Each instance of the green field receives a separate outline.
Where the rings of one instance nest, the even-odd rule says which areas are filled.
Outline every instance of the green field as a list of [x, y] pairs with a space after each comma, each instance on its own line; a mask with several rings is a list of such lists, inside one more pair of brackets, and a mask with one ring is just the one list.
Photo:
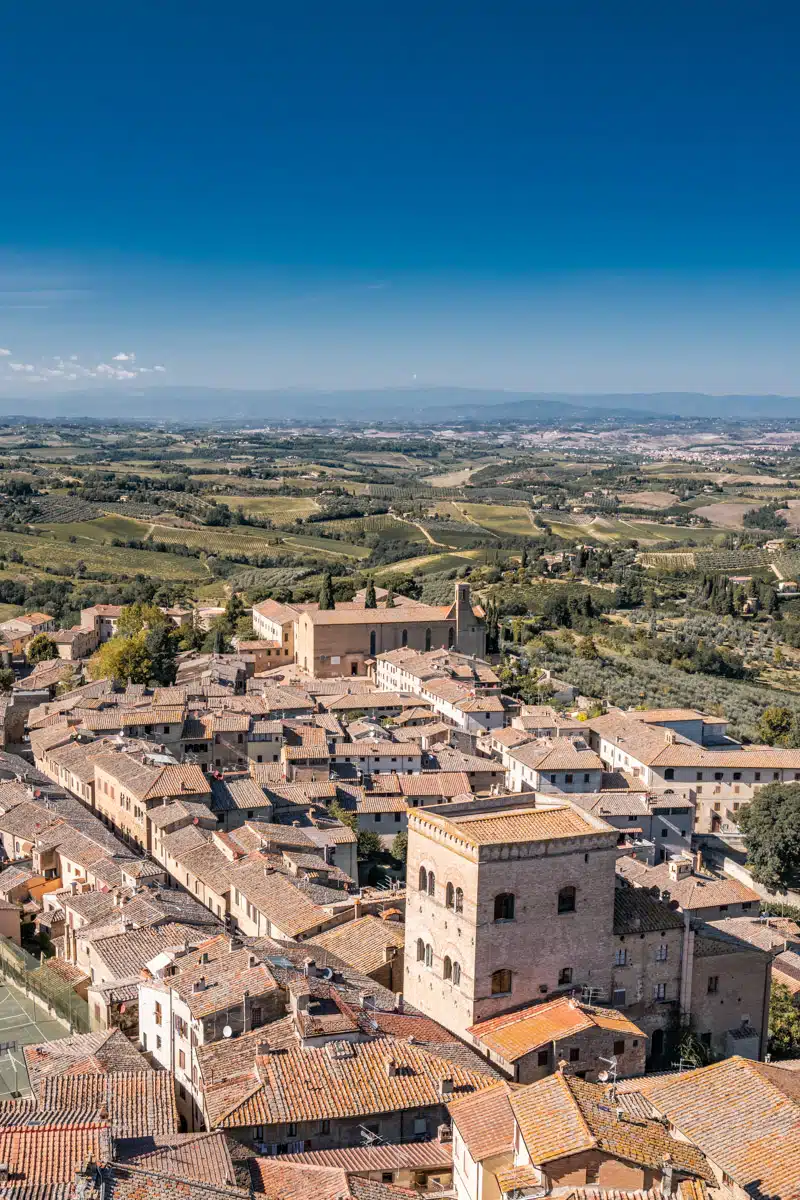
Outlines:
[[242, 508], [247, 514], [254, 514], [268, 518], [277, 524], [290, 523], [319, 510], [319, 506], [313, 498], [304, 496], [295, 496], [233, 495], [218, 494], [207, 497], [209, 500], [227, 505], [231, 509]]
[[39, 572], [45, 567], [65, 569], [72, 573], [77, 562], [82, 561], [89, 573], [113, 574], [127, 579], [139, 573], [152, 577], [173, 580], [207, 579], [207, 571], [199, 559], [181, 557], [169, 554], [114, 547], [87, 539], [76, 544], [44, 535], [38, 538], [0, 531], [0, 552], [7, 554], [14, 548], [24, 557], [24, 564], [12, 564], [16, 573], [23, 574], [29, 565]]
[[526, 508], [479, 503], [455, 503], [454, 507], [478, 525], [491, 532], [513, 536], [536, 536], [537, 531]]
[[347, 557], [361, 559], [369, 557], [371, 548], [329, 538], [300, 535], [292, 535], [282, 538], [285, 545], [304, 550], [315, 550], [340, 557]]
[[126, 517], [107, 516], [101, 518], [80, 522], [56, 523], [40, 526], [41, 529], [60, 541], [68, 541], [70, 537], [99, 542], [109, 542], [115, 538], [125, 540], [145, 540], [151, 527], [149, 523]]
[[722, 536], [719, 530], [696, 527], [664, 525], [643, 520], [603, 517], [586, 518], [572, 517], [568, 519], [559, 514], [553, 520], [548, 512], [540, 516], [550, 527], [555, 534], [566, 539], [584, 538], [588, 541], [604, 542], [626, 540], [634, 540], [655, 545], [659, 543], [694, 542], [701, 544], [713, 543]]
[[24, 607], [11, 604], [6, 604], [0, 603], [0, 623], [11, 619], [25, 612]]
[[470, 562], [474, 563], [485, 558], [486, 551], [479, 549], [473, 549], [460, 552], [435, 554], [406, 559], [380, 567], [374, 572], [377, 579], [396, 574], [406, 574], [410, 573], [424, 575], [454, 569], [460, 569]]

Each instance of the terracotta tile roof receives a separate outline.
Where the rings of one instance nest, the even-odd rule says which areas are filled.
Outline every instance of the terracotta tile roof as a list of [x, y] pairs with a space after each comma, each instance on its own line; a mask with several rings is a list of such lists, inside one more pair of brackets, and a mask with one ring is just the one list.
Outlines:
[[451, 1102], [448, 1107], [452, 1119], [472, 1158], [477, 1161], [513, 1150], [514, 1140], [514, 1115], [510, 1102], [512, 1090], [506, 1081], [494, 1084], [475, 1094]]
[[439, 796], [449, 799], [457, 795], [471, 794], [471, 786], [468, 775], [462, 771], [441, 771], [437, 772], [426, 772], [420, 775], [401, 775], [397, 777], [401, 794], [405, 796]]
[[338, 604], [334, 609], [322, 610], [307, 605], [305, 616], [313, 625], [341, 625], [354, 624], [361, 625], [392, 624], [422, 624], [445, 621], [450, 606], [436, 607], [415, 602], [399, 604], [392, 608], [367, 609], [359, 605]]
[[339, 742], [334, 745], [332, 757], [336, 759], [348, 758], [353, 761], [375, 757], [407, 757], [420, 758], [421, 754], [420, 747], [413, 742], [393, 742], [389, 740], [363, 739], [354, 743], [346, 742]]
[[[252, 1200], [252, 1193], [231, 1184], [222, 1185], [192, 1179], [165, 1172], [157, 1172], [148, 1166], [142, 1167], [128, 1163], [114, 1163], [106, 1173], [104, 1193], [107, 1200]], [[37, 1196], [29, 1200], [41, 1200]]]
[[428, 819], [442, 819], [453, 825], [459, 835], [476, 846], [513, 842], [543, 841], [592, 835], [596, 837], [597, 829], [575, 810], [568, 807], [536, 809], [522, 801], [517, 808], [458, 816], [451, 819], [436, 814], [435, 818], [428, 814]]
[[149, 1069], [118, 1072], [111, 1074], [65, 1074], [45, 1078], [40, 1085], [39, 1100], [44, 1108], [92, 1109], [109, 1113], [113, 1137], [140, 1137], [154, 1133], [173, 1133], [178, 1131], [178, 1117], [174, 1093], [174, 1081], [171, 1073]]
[[[405, 797], [401, 795], [380, 795], [364, 794], [363, 789], [356, 789], [356, 812], [365, 814], [389, 812], [398, 812], [402, 813], [407, 811], [407, 803]], [[426, 791], [423, 795], [430, 795]]]
[[275, 871], [265, 874], [265, 867], [262, 863], [245, 864], [230, 873], [230, 883], [275, 926], [287, 937], [296, 937], [326, 923], [329, 919], [328, 913], [308, 899], [303, 890], [285, 876]]
[[419, 697], [409, 693], [389, 691], [374, 691], [367, 693], [361, 693], [342, 695], [331, 698], [326, 698], [323, 702], [328, 712], [369, 710], [389, 708], [418, 709], [420, 702]]
[[250, 775], [236, 777], [229, 777], [221, 779], [211, 778], [211, 806], [218, 811], [256, 810], [272, 809], [272, 802]]
[[10, 1184], [15, 1195], [17, 1185], [49, 1185], [55, 1183], [72, 1183], [76, 1171], [83, 1168], [90, 1157], [96, 1162], [105, 1162], [111, 1157], [111, 1139], [108, 1121], [98, 1119], [69, 1125], [15, 1125], [11, 1127], [0, 1126], [0, 1160], [8, 1166]]
[[120, 1030], [114, 1029], [58, 1039], [54, 1041], [27, 1045], [22, 1048], [32, 1091], [37, 1094], [42, 1082], [47, 1078], [78, 1070], [99, 1074], [121, 1071], [136, 1071], [153, 1069], [145, 1058]]
[[[485, 1088], [489, 1080], [483, 1075], [462, 1069], [416, 1045], [387, 1039], [366, 1043], [336, 1042], [320, 1049], [297, 1050], [257, 1058], [255, 1069], [245, 1076], [205, 1089], [206, 1104], [213, 1127], [237, 1128], [297, 1120], [342, 1119], [442, 1104], [441, 1080], [451, 1079], [456, 1096]], [[394, 1074], [390, 1074], [388, 1060], [394, 1063]]]
[[[255, 961], [255, 957], [248, 949], [241, 949], [209, 963], [201, 963], [169, 979], [168, 984], [186, 1004], [194, 1018], [199, 1019], [241, 1003], [244, 993], [255, 998], [277, 990], [276, 981], [265, 964]], [[201, 982], [203, 987], [198, 991], [194, 990]]]
[[273, 1200], [409, 1200], [419, 1194], [415, 1191], [410, 1191], [367, 1179], [357, 1178], [350, 1180], [343, 1168], [286, 1162], [287, 1155], [273, 1158], [260, 1158], [253, 1161], [251, 1170], [256, 1179], [259, 1191], [263, 1191]]
[[665, 1154], [670, 1154], [677, 1169], [713, 1182], [714, 1178], [703, 1155], [693, 1146], [673, 1138], [659, 1121], [634, 1118], [629, 1113], [620, 1118], [609, 1103], [604, 1086], [590, 1083], [573, 1076], [557, 1073], [514, 1092], [509, 1100], [533, 1165], [539, 1165], [596, 1149], [617, 1159], [660, 1170]]
[[663, 891], [668, 891], [672, 900], [676, 901], [680, 908], [687, 911], [743, 902], [758, 903], [760, 898], [757, 892], [736, 880], [728, 877], [714, 875], [707, 871], [693, 872], [678, 879], [671, 879], [668, 862], [650, 867], [629, 856], [624, 856], [617, 860], [616, 869], [618, 875], [635, 886], [645, 888], [657, 886]]
[[320, 946], [330, 951], [360, 971], [369, 974], [385, 965], [387, 948], [402, 951], [405, 939], [404, 925], [367, 915], [310, 938], [307, 944]]
[[664, 902], [651, 895], [644, 889], [639, 888], [617, 887], [614, 894], [614, 934], [618, 936], [627, 934], [653, 932], [670, 929], [683, 929], [684, 918]]
[[291, 606], [283, 604], [271, 599], [267, 599], [253, 606], [253, 612], [262, 616], [278, 624], [292, 623], [299, 614], [299, 610]]
[[323, 1150], [314, 1150], [280, 1156], [280, 1162], [337, 1167], [349, 1173], [373, 1171], [395, 1171], [400, 1167], [407, 1169], [435, 1171], [448, 1169], [452, 1164], [452, 1142], [428, 1141], [404, 1143], [377, 1143], [371, 1147], [357, 1146]]
[[560, 997], [554, 1000], [513, 1012], [474, 1025], [467, 1031], [487, 1049], [500, 1055], [508, 1062], [513, 1062], [541, 1046], [570, 1037], [590, 1028], [601, 1028], [622, 1036], [646, 1037], [643, 1031], [617, 1010], [584, 1005], [567, 997]]
[[710, 1066], [681, 1074], [635, 1081], [637, 1087], [680, 1133], [692, 1140], [715, 1164], [733, 1178], [737, 1185], [754, 1197], [792, 1197], [800, 1195], [800, 1086], [795, 1072], [774, 1064], [758, 1063], [736, 1056]]
[[94, 941], [93, 952], [117, 979], [125, 979], [134, 974], [159, 953], [166, 949], [182, 944], [186, 940], [195, 943], [208, 936], [207, 932], [180, 922], [169, 922], [152, 927], [145, 927], [101, 937]]
[[235, 1183], [235, 1173], [226, 1135], [220, 1131], [194, 1133], [151, 1134], [121, 1142], [116, 1149], [117, 1159], [131, 1166], [180, 1178], [204, 1182], [222, 1187]]
[[539, 771], [555, 770], [594, 771], [602, 770], [602, 759], [584, 743], [568, 738], [536, 739], [510, 750], [508, 756], [512, 760]]

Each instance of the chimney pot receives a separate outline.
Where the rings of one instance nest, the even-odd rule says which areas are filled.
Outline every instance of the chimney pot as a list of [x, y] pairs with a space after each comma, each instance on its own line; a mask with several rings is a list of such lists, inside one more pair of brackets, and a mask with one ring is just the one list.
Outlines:
[[397, 1073], [397, 1068], [395, 1060], [392, 1058], [387, 1058], [385, 1061], [385, 1071], [387, 1078], [395, 1078]]

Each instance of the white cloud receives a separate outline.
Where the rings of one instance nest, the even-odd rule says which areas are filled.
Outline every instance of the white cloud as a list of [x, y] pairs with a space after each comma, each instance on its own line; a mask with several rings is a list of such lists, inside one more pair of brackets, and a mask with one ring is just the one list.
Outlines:
[[12, 353], [10, 349], [2, 348], [0, 348], [0, 356], [8, 356]]
[[162, 365], [156, 365], [152, 368], [155, 372], [164, 373], [167, 369]]
[[74, 355], [70, 355], [70, 361], [75, 362], [79, 361], [78, 360], [78, 355], [72, 354]]
[[121, 362], [134, 361], [136, 357], [134, 353], [129, 353], [121, 352], [113, 357], [112, 361], [119, 361]]
[[34, 365], [12, 362], [8, 364], [12, 371], [19, 372], [34, 372]]
[[139, 367], [137, 369], [139, 373], [151, 373], [153, 369], [154, 368], [144, 367]]
[[117, 379], [131, 379], [136, 378], [136, 372], [132, 371], [124, 370], [120, 370], [116, 372], [115, 377]]

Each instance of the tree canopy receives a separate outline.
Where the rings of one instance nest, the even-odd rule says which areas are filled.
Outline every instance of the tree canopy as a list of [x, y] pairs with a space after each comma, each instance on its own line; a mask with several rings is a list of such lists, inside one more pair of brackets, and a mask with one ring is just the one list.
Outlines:
[[58, 650], [55, 642], [49, 637], [47, 633], [40, 633], [35, 636], [28, 645], [26, 649], [26, 656], [29, 663], [35, 665], [41, 662], [50, 660], [58, 657]]
[[797, 886], [800, 881], [800, 784], [773, 783], [762, 788], [756, 793], [751, 803], [739, 813], [739, 826], [744, 836], [748, 855], [748, 865], [756, 882], [774, 891], [782, 891]]

